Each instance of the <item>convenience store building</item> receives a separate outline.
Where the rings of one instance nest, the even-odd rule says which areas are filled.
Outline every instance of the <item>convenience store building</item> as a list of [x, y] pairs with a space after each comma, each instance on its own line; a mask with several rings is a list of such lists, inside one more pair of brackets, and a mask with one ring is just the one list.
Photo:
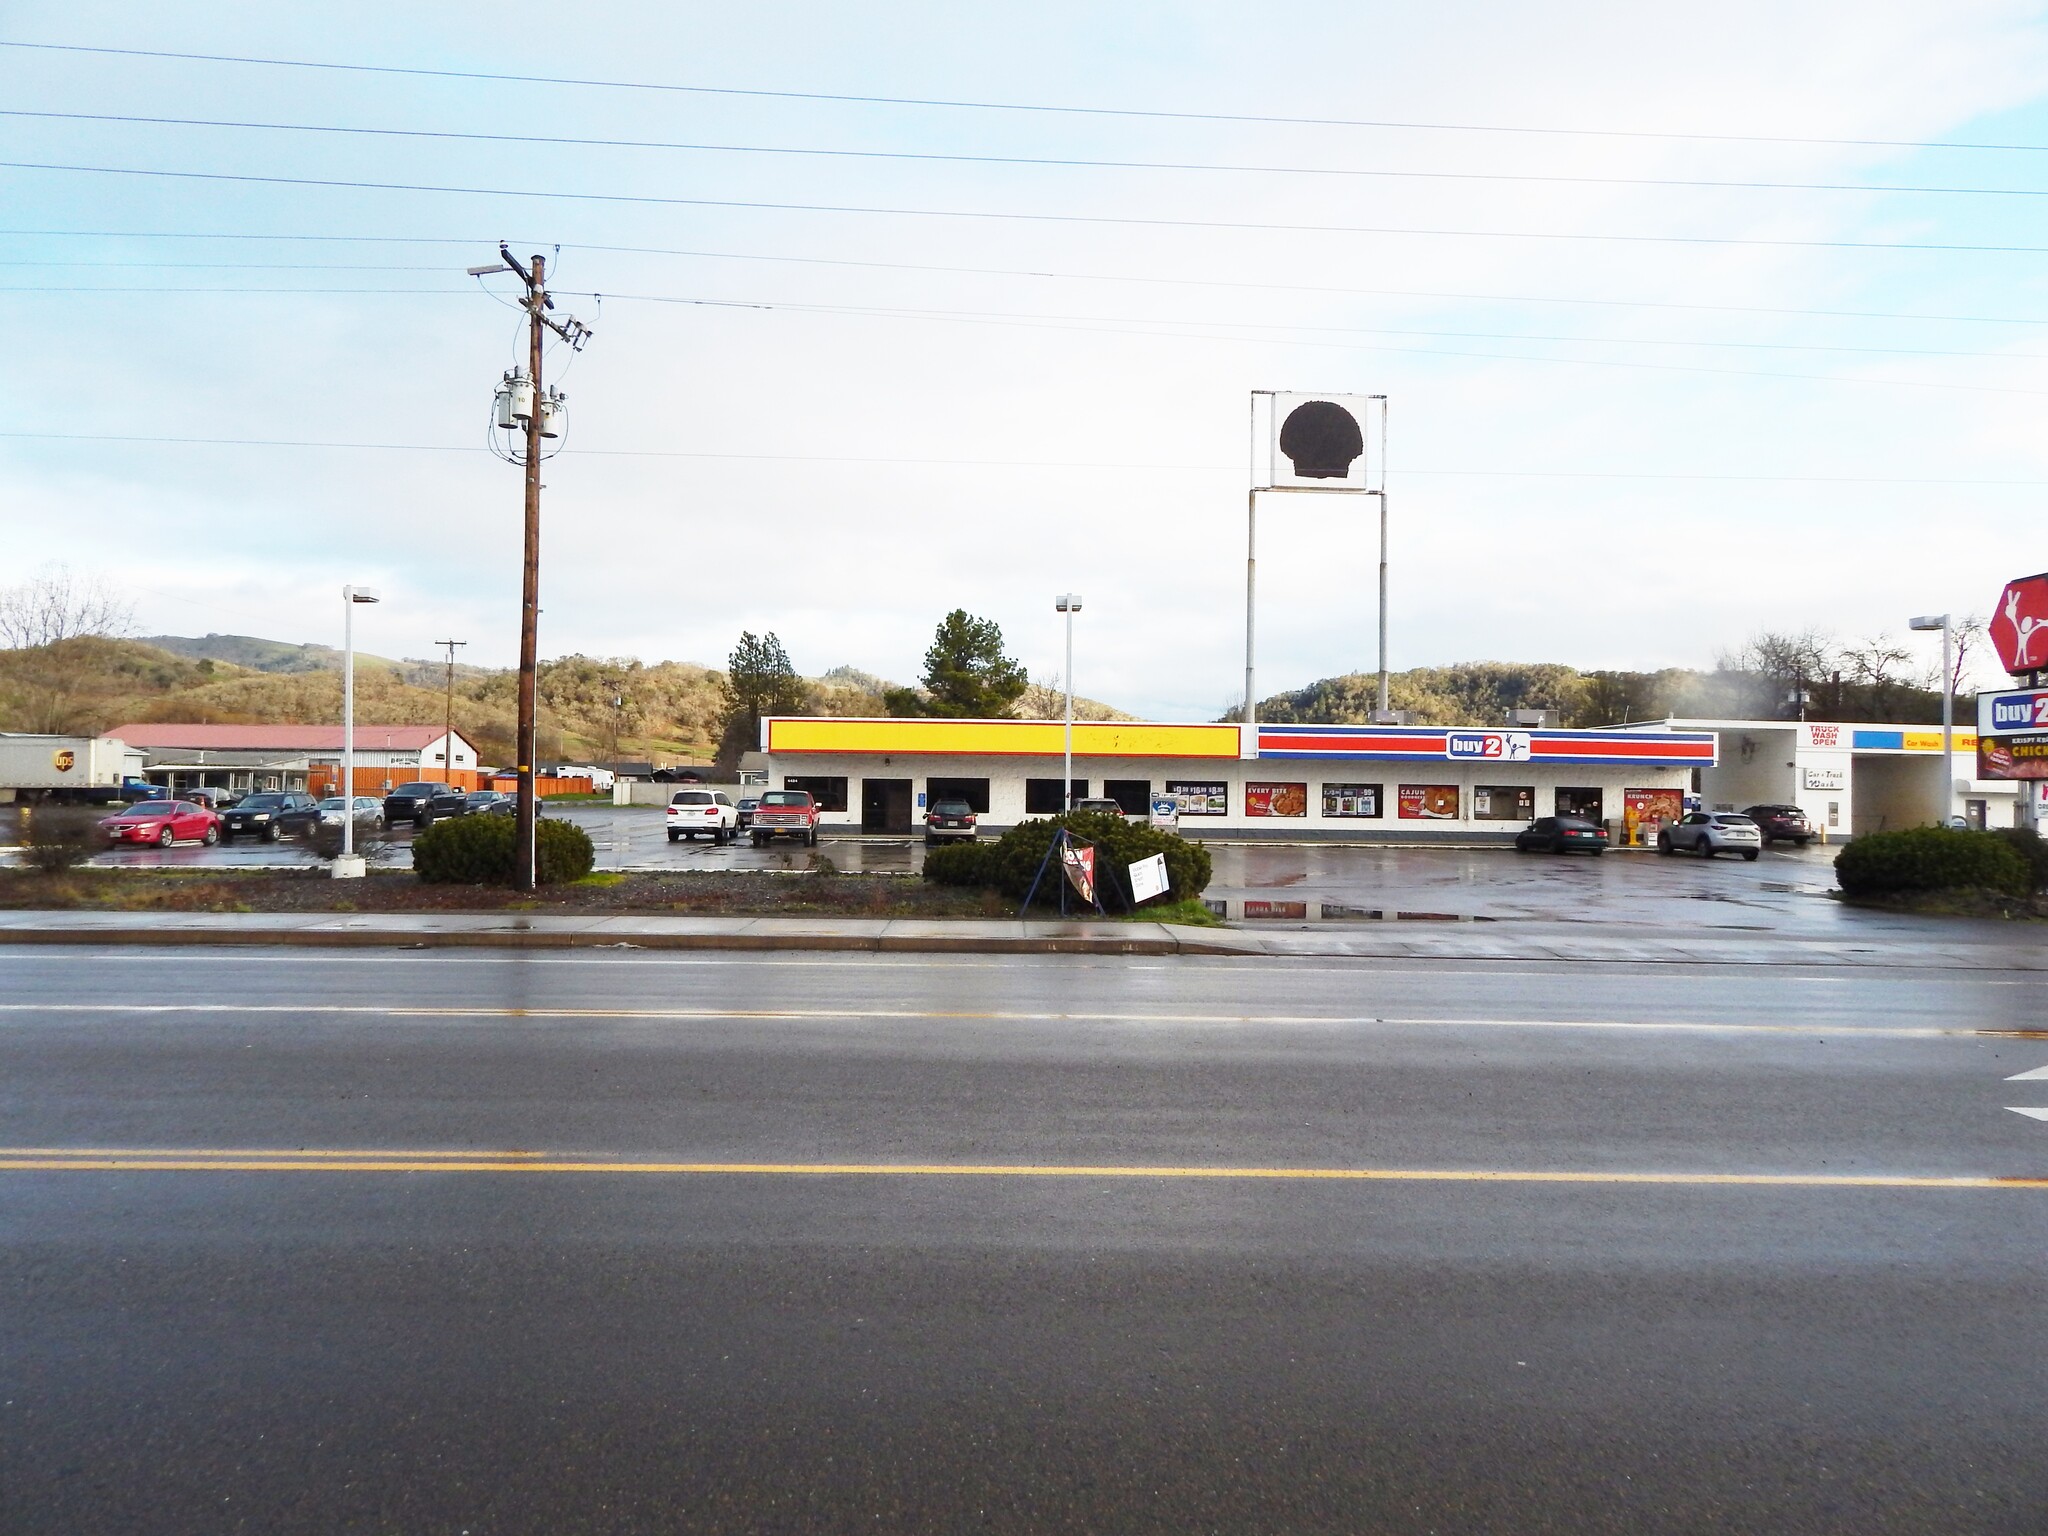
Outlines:
[[[1717, 761], [1715, 733], [1677, 730], [1502, 730], [1461, 728], [1075, 722], [1073, 795], [1115, 799], [1128, 814], [1141, 815], [1171, 801], [1184, 834], [1238, 839], [1505, 842], [1535, 817], [1565, 813], [1607, 823], [1619, 840], [1628, 825], [1675, 819], [1696, 772]], [[879, 833], [910, 833], [938, 798], [964, 799], [996, 830], [1060, 810], [1064, 725], [1058, 721], [804, 718], [776, 717], [762, 721], [770, 786], [808, 791], [821, 803], [825, 824]]]

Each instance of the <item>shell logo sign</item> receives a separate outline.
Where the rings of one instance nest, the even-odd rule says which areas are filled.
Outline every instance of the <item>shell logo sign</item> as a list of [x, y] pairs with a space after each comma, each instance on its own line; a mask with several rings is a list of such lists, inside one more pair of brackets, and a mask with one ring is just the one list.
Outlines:
[[75, 751], [68, 749], [61, 749], [54, 752], [52, 756], [53, 768], [60, 773], [69, 773], [76, 765]]
[[2002, 593], [1988, 626], [1988, 634], [2007, 672], [2015, 675], [2048, 669], [2048, 572], [2008, 582]]

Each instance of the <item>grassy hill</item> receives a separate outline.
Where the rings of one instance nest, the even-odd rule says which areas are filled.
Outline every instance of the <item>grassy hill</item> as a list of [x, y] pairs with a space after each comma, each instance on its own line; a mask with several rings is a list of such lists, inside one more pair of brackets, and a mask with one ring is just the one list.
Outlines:
[[[340, 654], [330, 648], [235, 636], [133, 640], [82, 638], [26, 650], [0, 650], [0, 730], [96, 732], [128, 720], [265, 723], [338, 720], [341, 710]], [[725, 705], [720, 672], [695, 663], [570, 655], [541, 663], [538, 676], [540, 757], [544, 761], [651, 759], [660, 762], [706, 762], [716, 753]], [[358, 654], [356, 719], [367, 724], [439, 724], [445, 716], [444, 667], [431, 661], [397, 661]], [[512, 761], [516, 715], [516, 672], [457, 665], [453, 708], [454, 724], [491, 764]], [[837, 716], [883, 715], [886, 680], [843, 666], [808, 682], [807, 712]], [[1030, 718], [1058, 718], [1060, 695], [1034, 686], [1016, 712]], [[1078, 719], [1129, 719], [1104, 704], [1076, 698]]]

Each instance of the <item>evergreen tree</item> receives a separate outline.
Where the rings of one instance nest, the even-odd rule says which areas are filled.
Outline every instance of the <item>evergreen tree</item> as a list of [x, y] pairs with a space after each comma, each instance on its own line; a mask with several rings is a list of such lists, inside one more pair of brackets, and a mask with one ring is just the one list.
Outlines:
[[741, 753], [758, 745], [760, 720], [765, 716], [796, 713], [805, 707], [808, 690], [804, 680], [797, 674], [777, 636], [772, 631], [757, 637], [750, 632], [743, 632], [730, 658], [721, 686], [726, 706], [719, 761], [729, 767]]
[[1000, 628], [994, 621], [974, 617], [957, 608], [941, 621], [926, 655], [922, 690], [892, 688], [884, 697], [893, 716], [920, 715], [954, 718], [1005, 718], [1030, 681], [1024, 668], [1004, 653]]

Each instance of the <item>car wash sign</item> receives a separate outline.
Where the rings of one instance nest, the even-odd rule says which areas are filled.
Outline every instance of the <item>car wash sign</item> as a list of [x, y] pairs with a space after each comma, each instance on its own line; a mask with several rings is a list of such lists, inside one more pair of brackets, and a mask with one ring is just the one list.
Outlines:
[[1978, 777], [1987, 780], [2048, 780], [2048, 688], [1986, 693], [1978, 695]]

